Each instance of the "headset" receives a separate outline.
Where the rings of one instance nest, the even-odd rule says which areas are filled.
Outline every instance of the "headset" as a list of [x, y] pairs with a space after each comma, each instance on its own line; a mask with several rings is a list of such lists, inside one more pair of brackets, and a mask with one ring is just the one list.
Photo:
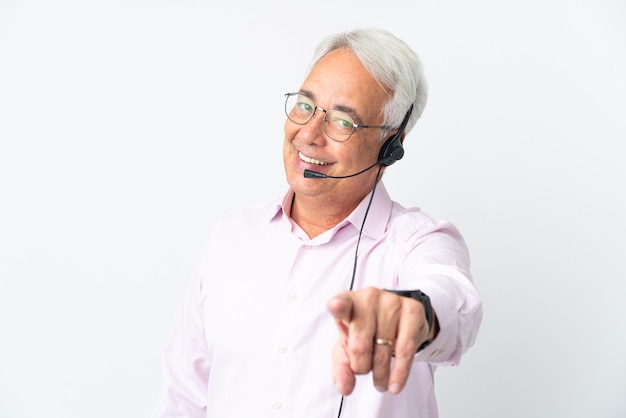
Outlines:
[[411, 104], [398, 130], [398, 132], [388, 139], [386, 141], [381, 148], [378, 158], [377, 164], [384, 166], [388, 166], [401, 159], [404, 155], [404, 150], [401, 138], [410, 118], [413, 108], [413, 104]]

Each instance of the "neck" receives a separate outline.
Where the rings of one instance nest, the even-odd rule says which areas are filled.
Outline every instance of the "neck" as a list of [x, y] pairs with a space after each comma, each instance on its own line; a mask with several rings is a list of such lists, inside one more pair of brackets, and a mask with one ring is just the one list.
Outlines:
[[333, 202], [326, 201], [317, 197], [310, 197], [295, 194], [293, 199], [290, 218], [299, 225], [307, 234], [309, 238], [313, 238], [332, 228], [345, 219], [358, 205], [363, 198], [353, 201], [339, 201], [333, 200]]

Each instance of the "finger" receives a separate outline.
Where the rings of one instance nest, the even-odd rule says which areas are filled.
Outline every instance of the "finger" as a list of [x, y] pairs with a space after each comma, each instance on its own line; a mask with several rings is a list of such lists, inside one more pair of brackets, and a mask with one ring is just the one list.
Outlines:
[[352, 315], [352, 300], [349, 295], [344, 292], [331, 299], [327, 303], [327, 308], [328, 310], [334, 318], [338, 329], [343, 337], [347, 338], [349, 325]]
[[347, 350], [350, 360], [350, 366], [355, 374], [366, 374], [372, 370], [372, 364], [374, 345], [374, 339], [376, 335], [376, 328], [377, 324], [376, 319], [378, 308], [378, 299], [380, 290], [372, 288], [367, 288], [351, 293], [353, 300], [352, 317], [349, 326], [347, 345]]
[[[379, 343], [374, 344], [374, 352], [372, 364], [372, 370], [373, 382], [376, 389], [382, 392], [387, 391], [390, 377], [391, 360], [394, 349], [397, 332], [398, 323], [402, 306], [402, 301], [400, 297], [389, 293], [381, 293], [380, 298], [380, 309], [376, 319], [377, 323], [376, 336]], [[392, 344], [385, 344], [384, 341], [390, 341]]]
[[353, 301], [351, 296], [349, 292], [342, 292], [328, 301], [327, 305], [327, 309], [335, 319], [341, 320], [347, 323], [351, 320], [353, 312]]
[[356, 382], [355, 376], [350, 368], [349, 362], [349, 358], [347, 354], [345, 343], [345, 339], [340, 337], [333, 349], [332, 356], [333, 367], [332, 372], [333, 381], [339, 393], [345, 396], [350, 394], [354, 389]]
[[423, 340], [426, 336], [428, 326], [424, 320], [423, 305], [419, 302], [404, 297], [403, 303], [403, 307], [398, 325], [398, 331], [394, 355], [395, 359], [389, 380], [389, 388], [390, 392], [397, 394], [404, 388], [410, 372], [419, 341]]
[[372, 367], [373, 384], [378, 391], [383, 392], [387, 391], [390, 377], [390, 366], [393, 350], [393, 345], [375, 344], [374, 347]]

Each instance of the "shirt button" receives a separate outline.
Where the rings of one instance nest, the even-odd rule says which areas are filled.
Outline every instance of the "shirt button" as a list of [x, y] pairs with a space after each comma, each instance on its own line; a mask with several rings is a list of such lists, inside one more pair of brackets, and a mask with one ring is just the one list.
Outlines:
[[277, 410], [281, 408], [282, 407], [282, 403], [278, 400], [277, 400], [273, 402], [273, 405], [274, 409], [278, 409]]
[[437, 349], [435, 350], [431, 353], [431, 357], [433, 357], [437, 356], [440, 352], [440, 351], [441, 350]]
[[298, 295], [297, 292], [294, 291], [289, 294], [289, 299], [292, 301], [296, 301], [298, 299]]
[[282, 344], [279, 348], [279, 350], [281, 354], [285, 354], [288, 351], [287, 346], [283, 345]]
[[304, 248], [307, 249], [307, 250], [312, 248], [312, 245], [305, 245]]

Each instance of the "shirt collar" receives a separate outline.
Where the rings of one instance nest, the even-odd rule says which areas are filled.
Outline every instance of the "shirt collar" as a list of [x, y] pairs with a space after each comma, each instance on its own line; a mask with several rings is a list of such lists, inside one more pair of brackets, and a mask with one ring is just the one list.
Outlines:
[[371, 205], [368, 213], [367, 209], [371, 196], [371, 192], [367, 194], [361, 202], [355, 209], [346, 219], [358, 230], [360, 230], [364, 218], [367, 213], [367, 218], [363, 227], [363, 233], [375, 239], [380, 238], [385, 232], [391, 214], [392, 206], [392, 201], [382, 181], [377, 185]]
[[[385, 232], [392, 208], [392, 201], [382, 181], [380, 181], [376, 188], [372, 203], [367, 214], [367, 218], [363, 227], [363, 233], [374, 239], [380, 238]], [[294, 195], [293, 189], [289, 188], [281, 200], [275, 200], [275, 204], [268, 207], [267, 220], [270, 221], [276, 219], [281, 216], [288, 220]], [[360, 230], [371, 196], [370, 191], [348, 217], [333, 228], [338, 229], [349, 223], [354, 226], [357, 230]]]

